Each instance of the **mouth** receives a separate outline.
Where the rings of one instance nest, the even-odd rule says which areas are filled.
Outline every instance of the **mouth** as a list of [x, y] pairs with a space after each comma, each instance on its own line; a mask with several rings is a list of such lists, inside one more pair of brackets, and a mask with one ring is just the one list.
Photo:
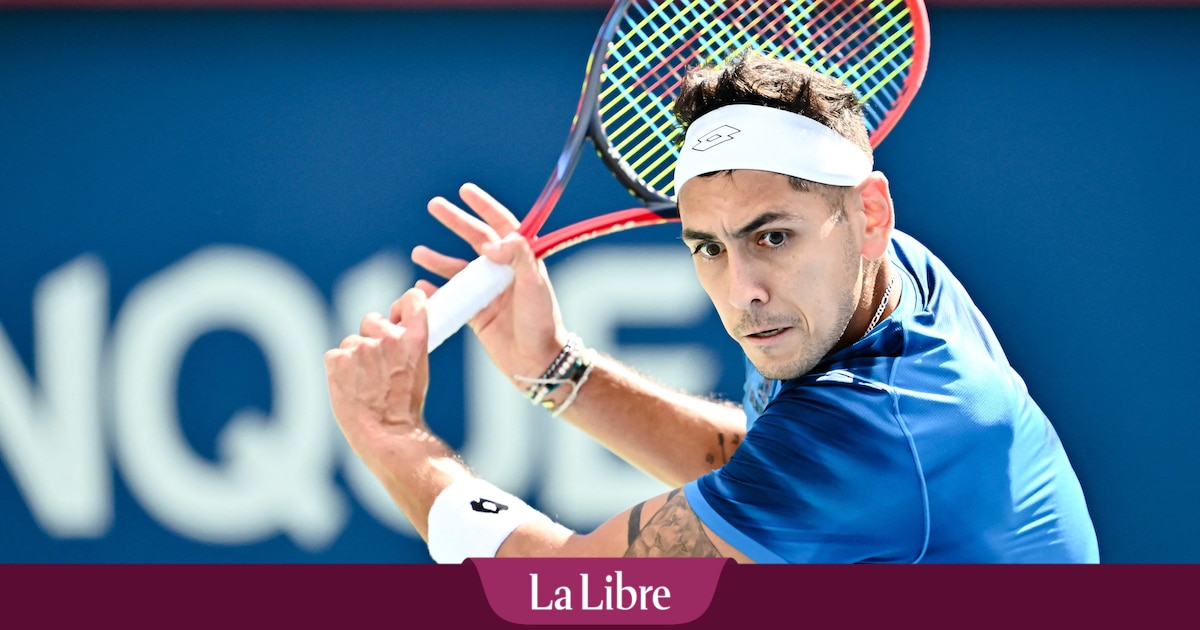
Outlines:
[[745, 337], [752, 339], [770, 339], [778, 336], [790, 330], [790, 327], [784, 327], [780, 328], [775, 328], [752, 333], [745, 335]]

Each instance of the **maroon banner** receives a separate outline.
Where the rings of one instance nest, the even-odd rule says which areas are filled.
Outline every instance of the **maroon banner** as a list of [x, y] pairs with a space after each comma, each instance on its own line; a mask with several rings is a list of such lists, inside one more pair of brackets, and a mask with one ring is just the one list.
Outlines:
[[[648, 627], [668, 623], [680, 628], [724, 628], [759, 622], [782, 627], [863, 627], [914, 624], [923, 628], [1080, 627], [1174, 627], [1195, 618], [1194, 585], [1200, 581], [1199, 565], [980, 566], [751, 566], [683, 560], [600, 560], [498, 560], [452, 565], [0, 565], [0, 594], [6, 627], [92, 627], [110, 622], [124, 628], [310, 627], [457, 628], [539, 624], [532, 597], [530, 574], [538, 575], [539, 594], [566, 573], [589, 575], [589, 590], [603, 584], [616, 587], [616, 571], [621, 571], [621, 588], [632, 587], [649, 609], [633, 623]], [[581, 599], [572, 598], [578, 616], [561, 609], [553, 624], [625, 628], [615, 588], [606, 596], [602, 587], [588, 595], [589, 606], [611, 606], [601, 618], [582, 614]], [[658, 605], [703, 610], [691, 621], [651, 613], [656, 592]], [[549, 596], [536, 600], [540, 606], [555, 598]], [[512, 609], [530, 609], [513, 618]]]
[[488, 603], [496, 614], [507, 621], [524, 625], [598, 625], [675, 625], [695, 621], [709, 608], [722, 568], [734, 561], [720, 558], [683, 559], [668, 561], [647, 558], [629, 559], [587, 558], [532, 559], [486, 559], [471, 561], [479, 573]]

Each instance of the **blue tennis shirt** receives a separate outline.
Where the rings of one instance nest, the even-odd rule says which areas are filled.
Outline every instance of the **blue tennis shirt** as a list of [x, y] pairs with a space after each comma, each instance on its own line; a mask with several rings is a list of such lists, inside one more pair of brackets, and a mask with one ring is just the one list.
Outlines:
[[1050, 563], [1098, 562], [1098, 545], [1079, 481], [1051, 424], [1007, 360], [991, 328], [956, 278], [933, 254], [909, 236], [896, 231], [888, 253], [904, 284], [900, 304], [893, 314], [857, 343], [829, 356], [805, 376], [781, 382], [766, 380], [749, 365], [746, 389], [747, 436], [726, 465], [684, 486], [689, 502], [707, 528], [759, 563]]

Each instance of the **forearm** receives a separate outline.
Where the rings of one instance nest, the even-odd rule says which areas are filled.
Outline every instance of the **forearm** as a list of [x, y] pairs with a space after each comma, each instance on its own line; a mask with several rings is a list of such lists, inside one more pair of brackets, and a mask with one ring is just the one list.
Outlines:
[[433, 502], [441, 491], [454, 482], [473, 477], [472, 473], [453, 450], [444, 442], [426, 429], [421, 429], [402, 436], [388, 436], [371, 444], [369, 452], [358, 453], [423, 539], [428, 540], [428, 515]]
[[631, 464], [672, 487], [679, 486], [725, 463], [740, 443], [745, 433], [745, 416], [738, 406], [689, 395], [661, 385], [606, 356], [597, 355], [595, 367], [563, 417]]
[[740, 552], [708, 533], [689, 507], [682, 492], [678, 490], [648, 500], [611, 518], [589, 534], [579, 534], [526, 505], [522, 500], [474, 476], [444, 442], [423, 427], [403, 434], [378, 433], [355, 449], [429, 546], [431, 555], [439, 562], [458, 562], [468, 557], [548, 557], [727, 556], [747, 560]]

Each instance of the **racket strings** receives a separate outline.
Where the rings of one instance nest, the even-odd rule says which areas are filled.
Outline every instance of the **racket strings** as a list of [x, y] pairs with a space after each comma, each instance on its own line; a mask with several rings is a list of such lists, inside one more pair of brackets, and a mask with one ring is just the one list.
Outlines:
[[[625, 133], [634, 120], [629, 120], [609, 133], [611, 139], [624, 138], [613, 143], [614, 148], [651, 189], [662, 190], [661, 181], [668, 176], [675, 152], [670, 135], [675, 127], [671, 110], [672, 98], [682, 79], [684, 70], [704, 51], [710, 59], [733, 47], [729, 33], [736, 25], [727, 18], [737, 6], [727, 7], [723, 15], [713, 16], [716, 4], [691, 2], [684, 10], [659, 21], [659, 26], [652, 30], [646, 26], [663, 13], [659, 7], [649, 13], [639, 14], [635, 26], [610, 49], [609, 60], [621, 59], [613, 51], [632, 42], [631, 34], [642, 34], [641, 43], [632, 47], [631, 54], [626, 57], [636, 59], [637, 63], [626, 65], [624, 76], [638, 77], [632, 81], [636, 98], [629, 100], [621, 110], [610, 112], [611, 102], [600, 107], [602, 120], [618, 120], [630, 110], [642, 111], [641, 120], [645, 122], [639, 133]], [[710, 41], [724, 42], [722, 48], [714, 49], [710, 46], [694, 46], [703, 33], [696, 26], [715, 21], [722, 26], [716, 33], [708, 33]], [[637, 74], [654, 61], [646, 56], [644, 50], [650, 42], [659, 42], [652, 52], [661, 56], [650, 70]], [[620, 66], [610, 62], [607, 77], [614, 87], [623, 84], [616, 71]], [[660, 55], [668, 45], [674, 51], [688, 52], [683, 58]], [[665, 81], [673, 81], [667, 90], [660, 89]], [[697, 5], [705, 8], [696, 12]], [[654, 83], [645, 85], [653, 77]]]
[[[729, 7], [723, 15], [713, 16], [714, 4], [691, 2], [679, 13], [660, 21], [660, 25], [652, 30], [647, 25], [663, 13], [660, 6], [649, 13], [636, 14], [637, 21], [627, 18], [634, 25], [625, 32], [625, 36], [614, 43], [613, 50], [630, 44], [633, 34], [642, 35], [641, 43], [631, 48], [625, 58], [634, 58], [638, 63], [625, 64], [622, 76], [638, 77], [631, 82], [639, 96], [646, 95], [656, 97], [657, 115], [647, 122], [657, 125], [670, 116], [669, 103], [664, 99], [676, 93], [684, 71], [703, 52], [708, 59], [715, 58], [736, 47], [736, 33], [730, 34], [736, 23], [728, 19], [728, 15], [737, 6]], [[701, 34], [693, 27], [715, 21], [722, 27], [717, 32], [708, 32], [708, 40], [722, 43], [718, 49], [701, 42], [699, 47], [695, 45]], [[618, 78], [618, 65], [610, 62], [608, 75], [612, 85], [600, 95], [602, 100], [625, 83]], [[637, 100], [631, 100], [620, 110], [610, 113], [611, 102], [602, 108], [602, 114], [616, 120], [638, 105]], [[668, 45], [675, 51], [692, 51], [684, 57], [662, 55]], [[742, 32], [751, 32], [757, 26], [753, 22], [742, 27]], [[644, 49], [652, 42], [661, 42], [647, 55]], [[613, 131], [614, 135], [620, 135], [631, 122]], [[610, 53], [609, 62], [620, 59], [618, 55]], [[670, 80], [674, 81], [668, 88], [662, 89], [662, 84]], [[651, 63], [655, 64], [650, 70], [643, 69]], [[708, 10], [695, 11], [697, 5]], [[747, 39], [742, 44], [747, 45], [753, 42]], [[753, 4], [762, 4], [765, 0], [759, 0]], [[656, 80], [647, 86], [650, 79]], [[660, 57], [656, 62], [653, 55]]]
[[[767, 35], [765, 50], [776, 52], [784, 49], [795, 37], [791, 28], [807, 11], [798, 16], [791, 15], [792, 11], [754, 11], [758, 6], [769, 3], [759, 1], [742, 8], [741, 15], [731, 18], [729, 13], [721, 16], [721, 28], [715, 32], [708, 32], [706, 37], [692, 53], [674, 63], [672, 72], [663, 74], [656, 84], [649, 86], [652, 92], [658, 94], [673, 95], [677, 93], [687, 67], [723, 58], [729, 53], [762, 43], [752, 33], [759, 32], [768, 33], [774, 30], [776, 35]], [[657, 173], [652, 177], [646, 177], [648, 185], [658, 190], [664, 181], [668, 181], [672, 172], [661, 167], [672, 164], [676, 155], [669, 134], [661, 132], [656, 134], [647, 134], [639, 144], [629, 148], [625, 142], [618, 146], [619, 151], [635, 155], [642, 151], [651, 140], [658, 140], [657, 146], [669, 148], [645, 154], [630, 163], [635, 171]], [[653, 120], [660, 130], [674, 131], [674, 121], [669, 102], [661, 99], [662, 106]], [[698, 24], [710, 17], [706, 14], [694, 15], [691, 24]], [[656, 90], [667, 80], [674, 81], [664, 90]], [[647, 164], [647, 160], [652, 157], [658, 158]]]
[[[674, 53], [693, 50], [693, 45], [700, 36], [693, 26], [714, 20], [711, 13], [718, 5], [694, 1], [689, 3], [678, 13], [668, 13], [659, 5], [648, 13], [629, 14], [626, 21], [627, 27], [632, 16], [639, 18], [610, 47], [606, 58], [605, 87], [600, 94], [600, 114], [603, 121], [627, 121], [615, 129], [605, 123], [610, 138], [628, 138], [619, 148], [614, 142], [614, 148], [623, 155], [634, 155], [650, 141], [670, 142], [669, 137], [660, 131], [670, 128], [670, 99], [682, 76], [682, 72], [695, 53], [680, 60]], [[642, 134], [625, 137], [624, 132], [640, 118], [643, 123]], [[659, 89], [662, 82], [674, 78], [677, 82], [668, 90]], [[628, 146], [629, 141], [642, 136], [644, 141], [631, 150]], [[614, 92], [619, 92], [625, 100], [613, 100]], [[610, 108], [622, 103], [626, 106], [614, 112]], [[697, 12], [696, 6], [708, 8]], [[625, 119], [631, 113], [636, 115]]]
[[606, 52], [599, 95], [598, 115], [613, 151], [649, 190], [666, 197], [672, 197], [672, 168], [678, 153], [673, 138], [677, 128], [671, 108], [685, 74], [691, 67], [722, 58], [735, 51], [752, 48], [773, 56], [796, 59], [849, 84], [863, 101], [868, 130], [873, 132], [900, 98], [906, 74], [911, 64], [914, 32], [905, 0], [815, 0], [805, 3], [758, 0], [649, 2], [642, 0], [631, 3]]

